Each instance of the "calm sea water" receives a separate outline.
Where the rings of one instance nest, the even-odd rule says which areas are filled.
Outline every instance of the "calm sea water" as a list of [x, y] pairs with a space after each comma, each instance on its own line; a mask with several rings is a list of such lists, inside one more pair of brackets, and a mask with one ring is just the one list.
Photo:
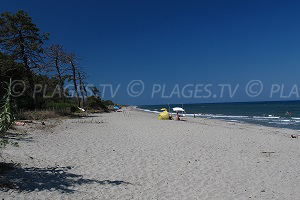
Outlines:
[[[259, 102], [237, 103], [224, 103], [202, 104], [184, 104], [183, 106], [188, 116], [194, 116], [194, 112], [197, 117], [219, 119], [243, 123], [250, 123], [263, 125], [268, 126], [300, 130], [300, 101], [282, 101], [280, 102]], [[175, 107], [182, 107], [182, 104], [174, 104], [170, 105], [151, 105], [139, 106], [137, 107], [147, 112], [153, 112], [158, 113], [161, 111], [159, 109], [163, 107], [168, 109]]]

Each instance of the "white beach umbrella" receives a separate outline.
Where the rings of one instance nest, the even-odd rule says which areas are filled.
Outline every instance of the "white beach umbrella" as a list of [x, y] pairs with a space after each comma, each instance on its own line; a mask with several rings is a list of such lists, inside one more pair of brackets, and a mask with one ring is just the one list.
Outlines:
[[184, 109], [179, 107], [175, 107], [171, 109], [173, 109], [173, 111], [178, 112], [176, 111], [180, 111], [184, 112]]

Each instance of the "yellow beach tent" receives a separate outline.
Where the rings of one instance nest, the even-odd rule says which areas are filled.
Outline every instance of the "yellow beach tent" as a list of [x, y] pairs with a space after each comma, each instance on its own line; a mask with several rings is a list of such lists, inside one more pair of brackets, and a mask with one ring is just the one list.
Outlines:
[[168, 113], [166, 108], [164, 108], [160, 109], [164, 111], [160, 113], [158, 117], [158, 120], [168, 120], [169, 118], [169, 113]]

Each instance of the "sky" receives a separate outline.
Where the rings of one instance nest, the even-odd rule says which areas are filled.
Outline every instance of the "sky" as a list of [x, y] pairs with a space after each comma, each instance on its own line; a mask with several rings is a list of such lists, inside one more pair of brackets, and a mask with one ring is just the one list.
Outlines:
[[84, 0], [53, 0], [49, 1], [37, 0], [0, 0], [0, 12], [8, 11], [14, 13], [20, 10], [27, 11], [41, 32], [50, 32], [50, 40], [44, 45], [60, 44], [69, 52], [73, 52], [82, 59], [80, 63], [89, 75], [87, 82], [98, 87], [101, 91], [103, 99], [110, 99], [120, 104], [138, 105], [176, 103], [195, 103], [299, 100], [300, 50], [300, 1], [252, 0], [234, 0], [220, 1], [214, 0], [200, 1], [163, 1], [149, 0], [142, 1]]

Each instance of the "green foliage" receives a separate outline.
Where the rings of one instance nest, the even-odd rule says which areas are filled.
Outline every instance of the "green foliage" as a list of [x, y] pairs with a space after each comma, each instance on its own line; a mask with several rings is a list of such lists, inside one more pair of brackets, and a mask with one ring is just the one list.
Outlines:
[[71, 111], [69, 112], [76, 112], [78, 111], [78, 107], [75, 105], [71, 103], [55, 102], [48, 102], [47, 104], [46, 102], [45, 108], [54, 108], [56, 110], [63, 110], [61, 111], [68, 109]]
[[[54, 108], [60, 110], [68, 109], [72, 112], [76, 112], [80, 106], [80, 102], [87, 102], [89, 108], [106, 110], [108, 105], [114, 104], [111, 100], [101, 101], [99, 88], [95, 87], [91, 88], [94, 97], [88, 97], [88, 93], [85, 84], [86, 75], [78, 63], [79, 59], [75, 57], [75, 54], [65, 52], [61, 45], [52, 45], [44, 52], [44, 41], [48, 39], [48, 34], [41, 34], [39, 29], [32, 21], [31, 17], [25, 12], [21, 10], [15, 13], [5, 12], [1, 14], [0, 19], [0, 88], [0, 99], [4, 98], [7, 99], [6, 87], [3, 83], [12, 80], [17, 81], [13, 86], [13, 94], [9, 99], [10, 102], [14, 101], [14, 107], [15, 111], [23, 110], [23, 111]], [[71, 80], [74, 84], [74, 88], [76, 88], [78, 81], [82, 98], [79, 97], [78, 91], [76, 91], [76, 97], [71, 97], [69, 93], [73, 93], [69, 87], [64, 90], [64, 83]], [[12, 107], [9, 107], [9, 112], [2, 113], [3, 118], [1, 118], [3, 130], [7, 129], [13, 117], [10, 115]], [[14, 94], [21, 94], [20, 96], [14, 97]], [[0, 105], [4, 105], [4, 100]]]
[[22, 74], [27, 78], [29, 85], [29, 90], [33, 98], [32, 105], [35, 106], [37, 101], [34, 97], [34, 90], [35, 84], [34, 79], [35, 71], [39, 71], [43, 69], [43, 59], [42, 55], [44, 50], [42, 46], [44, 41], [48, 39], [48, 34], [40, 34], [39, 30], [36, 26], [32, 21], [31, 17], [24, 11], [20, 10], [15, 15], [9, 12], [5, 12], [1, 14], [0, 21], [0, 39], [1, 51], [5, 53], [10, 55], [13, 60], [22, 64], [23, 72]]
[[100, 90], [95, 86], [94, 86], [90, 89], [92, 89], [92, 92], [94, 96], [99, 97], [100, 95]]
[[[39, 30], [36, 26], [32, 21], [31, 17], [25, 12], [23, 10], [19, 10], [15, 15], [9, 12], [5, 12], [1, 15], [0, 22], [0, 34], [1, 38], [0, 42], [4, 47], [4, 49], [12, 53], [13, 57], [16, 58], [23, 59], [24, 54], [29, 54], [36, 55], [36, 53], [43, 53], [43, 47], [42, 49], [43, 40], [48, 40], [49, 33], [39, 34]], [[38, 57], [32, 56], [31, 61], [38, 59]]]
[[[13, 124], [15, 119], [14, 115], [12, 111], [11, 92], [11, 79], [8, 85], [7, 83], [7, 90], [6, 88], [7, 93], [4, 95], [3, 102], [3, 106], [1, 107], [0, 122], [0, 136], [3, 137], [4, 137], [6, 132]], [[6, 138], [4, 139], [1, 138], [0, 141], [0, 149], [6, 147], [9, 143], [13, 145], [14, 146], [18, 146], [18, 143], [16, 142], [12, 142], [10, 143]]]
[[99, 98], [101, 97], [92, 96], [90, 97], [88, 97], [88, 107], [94, 109], [101, 109], [106, 110], [108, 109], [106, 105], [102, 103], [101, 99]]
[[1, 79], [0, 86], [0, 98], [1, 100], [6, 93], [6, 85], [2, 83], [11, 81], [10, 80], [10, 79], [15, 80], [19, 80], [19, 84], [21, 80], [25, 85], [23, 86], [24, 85], [18, 84], [20, 85], [15, 84], [14, 87], [14, 93], [17, 94], [23, 92], [23, 96], [28, 95], [28, 90], [22, 91], [24, 90], [24, 86], [28, 89], [28, 81], [26, 77], [24, 75], [24, 69], [22, 65], [22, 64], [15, 62], [13, 58], [9, 55], [2, 52], [0, 52], [0, 81]]
[[[10, 144], [11, 145], [15, 147], [19, 147], [19, 146], [18, 142], [9, 142], [8, 139], [0, 139], [0, 150], [2, 149], [6, 147], [6, 146]], [[1, 157], [1, 153], [3, 152], [0, 151], [0, 155]]]
[[114, 105], [114, 103], [110, 100], [103, 100], [102, 103], [107, 106], [112, 105]]
[[11, 80], [7, 87], [7, 92], [4, 97], [3, 100], [3, 105], [1, 111], [2, 109], [0, 116], [0, 133], [4, 133], [11, 127], [14, 122], [14, 116], [12, 112], [11, 94]]
[[9, 143], [7, 139], [1, 139], [0, 142], [0, 149], [3, 148], [5, 148]]

